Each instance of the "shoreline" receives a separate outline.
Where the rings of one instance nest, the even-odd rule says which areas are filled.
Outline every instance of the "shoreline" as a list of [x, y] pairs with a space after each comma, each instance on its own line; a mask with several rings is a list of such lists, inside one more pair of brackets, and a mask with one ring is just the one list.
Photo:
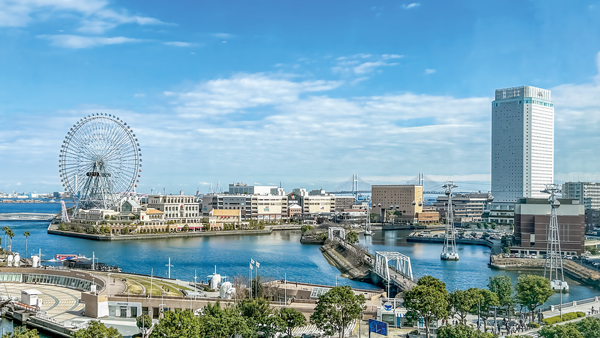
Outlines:
[[148, 234], [124, 235], [113, 236], [109, 235], [104, 235], [81, 233], [51, 229], [51, 224], [47, 231], [48, 234], [85, 239], [99, 241], [117, 241], [140, 240], [150, 240], [174, 238], [212, 237], [217, 236], [246, 236], [269, 235], [276, 231], [281, 231], [300, 230], [302, 226], [274, 226], [259, 230], [237, 230], [217, 231], [195, 232], [178, 232], [170, 233]]

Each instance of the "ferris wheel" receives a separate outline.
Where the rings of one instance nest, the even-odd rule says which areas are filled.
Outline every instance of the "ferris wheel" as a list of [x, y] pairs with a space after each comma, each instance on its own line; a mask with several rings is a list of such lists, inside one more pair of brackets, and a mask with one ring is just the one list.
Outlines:
[[120, 118], [110, 114], [96, 113], [81, 119], [69, 130], [60, 150], [59, 169], [62, 184], [66, 192], [70, 192], [77, 203], [76, 209], [110, 209], [118, 205], [124, 197], [137, 187], [142, 169], [141, 150], [137, 139], [130, 126]]

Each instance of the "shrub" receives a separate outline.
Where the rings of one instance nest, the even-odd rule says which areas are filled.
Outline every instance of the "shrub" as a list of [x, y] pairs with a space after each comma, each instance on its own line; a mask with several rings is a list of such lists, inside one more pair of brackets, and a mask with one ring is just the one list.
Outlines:
[[539, 328], [540, 326], [540, 324], [532, 322], [533, 323], [529, 323], [528, 326], [531, 328]]
[[569, 321], [579, 317], [581, 317], [585, 316], [585, 313], [581, 312], [571, 312], [562, 315], [562, 320], [560, 316], [561, 315], [543, 319], [543, 322], [548, 325], [551, 325], [565, 321]]

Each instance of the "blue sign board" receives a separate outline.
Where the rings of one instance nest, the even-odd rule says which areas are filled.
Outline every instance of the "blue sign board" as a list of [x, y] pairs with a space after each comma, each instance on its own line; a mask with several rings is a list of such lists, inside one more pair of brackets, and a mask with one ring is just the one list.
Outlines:
[[369, 332], [373, 332], [378, 334], [387, 336], [388, 334], [388, 327], [387, 323], [371, 319], [369, 319]]

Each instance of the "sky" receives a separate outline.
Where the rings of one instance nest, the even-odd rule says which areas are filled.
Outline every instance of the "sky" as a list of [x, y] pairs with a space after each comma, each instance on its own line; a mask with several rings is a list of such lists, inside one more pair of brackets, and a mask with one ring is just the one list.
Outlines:
[[59, 191], [61, 187], [57, 161], [61, 144], [70, 127], [83, 117], [93, 113], [111, 113], [127, 121], [138, 137], [145, 162], [137, 191], [207, 192], [211, 183], [280, 184], [288, 190], [298, 187], [335, 189], [355, 174], [368, 183], [407, 183], [423, 171], [428, 181], [454, 180], [466, 190], [490, 189], [490, 110], [495, 89], [526, 85], [550, 89], [555, 103], [555, 181], [600, 180], [600, 1], [352, 1], [222, 1], [0, 0], [0, 191]]

